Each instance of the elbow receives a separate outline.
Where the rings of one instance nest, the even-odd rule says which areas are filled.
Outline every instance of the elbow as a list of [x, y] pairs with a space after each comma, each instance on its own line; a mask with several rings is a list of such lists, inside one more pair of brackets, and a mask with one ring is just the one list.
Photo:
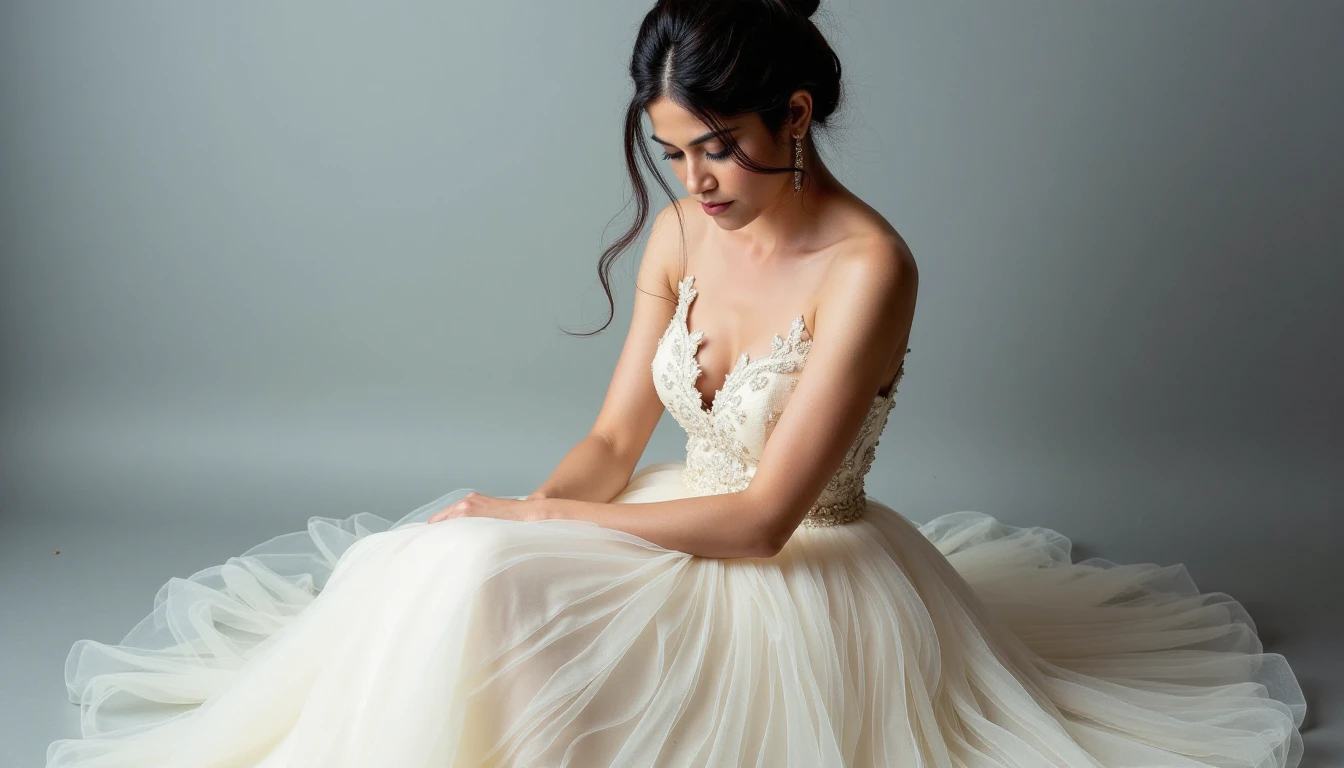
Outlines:
[[782, 537], [777, 536], [765, 536], [760, 539], [754, 556], [761, 558], [772, 558], [779, 554], [783, 549], [789, 537]]
[[782, 551], [792, 536], [793, 528], [786, 529], [779, 525], [767, 526], [767, 531], [760, 537], [759, 552], [758, 557], [769, 558], [776, 556]]
[[749, 504], [748, 517], [756, 522], [751, 528], [747, 549], [750, 557], [770, 558], [780, 553], [792, 536], [794, 526], [788, 525], [787, 515], [781, 513], [779, 505], [767, 502], [755, 503], [748, 497], [747, 502]]
[[774, 538], [763, 536], [758, 536], [753, 538], [742, 547], [740, 557], [769, 559], [781, 552], [783, 547]]

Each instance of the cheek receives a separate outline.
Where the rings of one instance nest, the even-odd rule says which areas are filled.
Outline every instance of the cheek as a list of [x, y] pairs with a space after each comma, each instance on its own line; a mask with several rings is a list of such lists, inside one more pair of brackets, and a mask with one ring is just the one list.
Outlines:
[[734, 162], [718, 173], [720, 188], [730, 197], [734, 199], [743, 198], [750, 198], [761, 193], [764, 188], [763, 182], [767, 176], [761, 174], [757, 174], [742, 168]]

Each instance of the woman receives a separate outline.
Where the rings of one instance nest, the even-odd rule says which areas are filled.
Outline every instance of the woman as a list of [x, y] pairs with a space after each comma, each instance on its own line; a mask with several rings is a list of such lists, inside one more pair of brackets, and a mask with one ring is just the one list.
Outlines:
[[[66, 666], [70, 695], [83, 706], [84, 739], [53, 743], [48, 766], [739, 766], [1296, 766], [1301, 754], [1302, 693], [1283, 656], [1265, 653], [1242, 606], [1221, 593], [1200, 594], [1183, 567], [1070, 560], [1070, 540], [1046, 528], [1010, 528], [981, 513], [950, 513], [920, 527], [864, 493], [864, 481], [901, 379], [919, 282], [915, 260], [897, 232], [828, 173], [811, 138], [840, 100], [840, 62], [810, 19], [815, 1], [661, 2], [643, 21], [630, 67], [637, 91], [626, 116], [626, 151], [640, 206], [638, 220], [603, 258], [601, 273], [640, 234], [650, 207], [634, 155], [656, 145], [690, 195], [656, 215], [643, 259], [630, 331], [596, 425], [536, 491], [523, 499], [454, 491], [392, 523], [367, 513], [342, 521], [322, 519], [160, 591], [155, 611], [117, 647], [81, 640]], [[688, 434], [686, 459], [634, 469], [664, 408]]]

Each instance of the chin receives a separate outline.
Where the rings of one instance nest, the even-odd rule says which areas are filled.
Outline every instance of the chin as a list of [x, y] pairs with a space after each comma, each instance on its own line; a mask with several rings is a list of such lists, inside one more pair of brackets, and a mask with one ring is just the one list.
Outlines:
[[722, 230], [733, 231], [740, 229], [750, 222], [754, 216], [743, 217], [719, 215], [720, 216], [705, 216], [709, 219]]
[[728, 231], [735, 231], [744, 227], [747, 222], [745, 222], [734, 220], [724, 221], [722, 217], [710, 217], [714, 218], [714, 222], [721, 230]]

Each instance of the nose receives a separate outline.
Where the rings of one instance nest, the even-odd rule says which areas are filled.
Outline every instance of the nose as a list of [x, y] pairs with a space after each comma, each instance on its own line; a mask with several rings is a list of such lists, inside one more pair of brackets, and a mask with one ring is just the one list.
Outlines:
[[686, 166], [686, 178], [684, 182], [688, 192], [693, 195], [699, 195], [714, 188], [716, 184], [705, 163], [698, 160], [688, 160]]

